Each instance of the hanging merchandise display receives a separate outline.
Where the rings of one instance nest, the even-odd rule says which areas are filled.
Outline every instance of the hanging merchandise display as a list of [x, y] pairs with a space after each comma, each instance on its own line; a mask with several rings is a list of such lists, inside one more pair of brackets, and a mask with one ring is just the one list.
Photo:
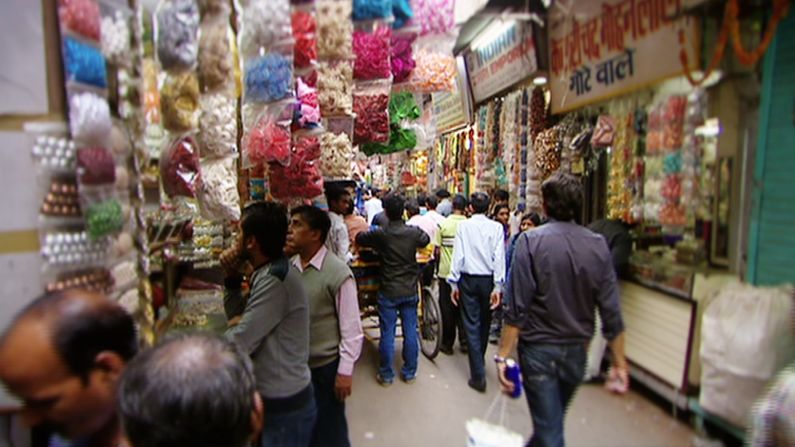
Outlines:
[[350, 175], [351, 169], [351, 163], [354, 157], [354, 153], [351, 139], [347, 133], [342, 133], [336, 134], [331, 132], [327, 132], [321, 135], [320, 140], [321, 157], [320, 158], [321, 170], [325, 179], [346, 179]]
[[389, 103], [389, 109], [388, 113], [390, 124], [390, 135], [388, 143], [384, 144], [376, 143], [366, 143], [361, 146], [361, 150], [367, 155], [372, 155], [377, 153], [384, 154], [403, 151], [414, 148], [417, 143], [417, 139], [416, 132], [412, 129], [406, 127], [409, 123], [418, 119], [421, 115], [420, 110], [415, 100], [414, 95], [408, 92], [400, 92], [398, 93], [392, 93]]
[[392, 78], [395, 83], [401, 83], [406, 81], [409, 77], [416, 65], [413, 54], [413, 43], [416, 39], [416, 33], [408, 32], [402, 32], [394, 31], [390, 39], [390, 58]]
[[352, 110], [353, 68], [350, 61], [325, 61], [319, 63], [318, 70], [318, 99], [320, 106], [321, 113], [324, 115], [350, 115]]
[[259, 54], [263, 50], [290, 39], [292, 34], [290, 9], [288, 0], [251, 0], [247, 1], [240, 1], [236, 6], [238, 20], [239, 46], [241, 53], [246, 57], [253, 57]]
[[240, 201], [237, 189], [237, 180], [235, 158], [221, 158], [205, 160], [201, 162], [202, 181], [198, 193], [198, 200], [202, 217], [212, 221], [238, 221], [240, 217]]
[[447, 33], [455, 28], [455, 13], [454, 15], [455, 4], [455, 0], [413, 0], [410, 2], [413, 16], [408, 25], [419, 27], [421, 35], [432, 34], [442, 34]]
[[389, 78], [392, 70], [390, 62], [391, 40], [391, 28], [386, 24], [376, 25], [372, 31], [364, 29], [357, 29], [353, 34], [353, 49], [355, 57], [354, 70], [354, 78], [357, 80], [368, 80]]
[[[296, 136], [293, 143], [290, 166], [272, 164], [269, 170], [269, 182], [272, 187], [270, 192], [275, 199], [283, 201], [291, 201], [297, 199], [311, 199], [322, 195], [324, 179], [320, 172], [318, 160], [321, 156], [321, 144], [318, 136], [310, 134]], [[329, 140], [328, 136], [326, 149], [329, 149]]]
[[293, 36], [295, 40], [294, 59], [294, 64], [296, 68], [305, 68], [309, 67], [316, 62], [318, 56], [317, 43], [317, 22], [313, 11], [301, 9], [297, 9], [292, 12], [291, 20]]
[[209, 15], [205, 14], [202, 20], [200, 31], [198, 62], [198, 77], [202, 92], [215, 91], [233, 85], [235, 67], [232, 46], [233, 34], [229, 26], [229, 11], [223, 11]]
[[350, 1], [320, 0], [316, 2], [318, 38], [318, 57], [322, 59], [348, 59], [353, 55], [352, 44], [353, 25], [351, 21], [352, 6]]
[[195, 0], [163, 0], [158, 7], [157, 18], [157, 51], [158, 59], [163, 69], [168, 70], [192, 69], [196, 63], [198, 52], [198, 34], [200, 21], [199, 10]]
[[201, 176], [198, 147], [194, 138], [188, 134], [176, 138], [165, 147], [160, 158], [160, 169], [164, 192], [168, 197], [173, 198], [179, 196], [194, 198], [198, 189], [201, 185]]

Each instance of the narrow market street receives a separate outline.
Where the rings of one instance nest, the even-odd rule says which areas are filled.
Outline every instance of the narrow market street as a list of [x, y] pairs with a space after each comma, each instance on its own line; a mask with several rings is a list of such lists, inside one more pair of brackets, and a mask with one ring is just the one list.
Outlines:
[[[468, 370], [467, 357], [456, 349], [454, 356], [440, 354], [433, 363], [421, 355], [417, 381], [409, 386], [398, 379], [390, 388], [383, 388], [375, 380], [378, 356], [377, 341], [367, 340], [355, 370], [354, 391], [346, 406], [352, 447], [449, 446], [462, 446], [466, 444], [466, 421], [472, 418], [483, 418], [498, 391], [496, 373], [489, 363], [487, 373], [488, 388], [486, 394], [477, 393], [467, 386]], [[579, 389], [566, 420], [566, 438], [568, 446], [606, 446], [617, 447], [688, 446], [695, 434], [689, 426], [673, 418], [669, 410], [656, 405], [632, 390], [625, 396], [610, 395], [601, 385], [584, 385]], [[526, 437], [531, 433], [531, 423], [526, 401], [524, 396], [506, 404], [504, 425]], [[396, 367], [400, 366], [400, 347], [395, 353]], [[499, 418], [499, 403], [494, 411], [492, 422]], [[488, 358], [494, 355], [494, 346], [490, 345]]]

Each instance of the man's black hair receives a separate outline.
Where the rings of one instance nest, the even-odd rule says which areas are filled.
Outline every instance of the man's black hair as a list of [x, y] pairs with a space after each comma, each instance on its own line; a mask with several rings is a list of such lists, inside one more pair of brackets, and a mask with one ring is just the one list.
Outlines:
[[506, 191], [502, 189], [497, 189], [493, 194], [494, 199], [495, 203], [497, 201], [508, 201], [509, 199], [509, 193]]
[[396, 222], [402, 220], [403, 213], [405, 208], [405, 199], [399, 194], [388, 194], [383, 200], [383, 207], [386, 214], [390, 221], [394, 221]]
[[436, 196], [432, 195], [431, 195], [427, 197], [426, 201], [426, 205], [429, 210], [435, 210], [438, 205], [439, 200]]
[[340, 200], [344, 195], [350, 192], [344, 187], [338, 184], [326, 184], [325, 191], [326, 200], [329, 205], [333, 202]]
[[573, 176], [565, 173], [557, 172], [544, 182], [541, 189], [546, 212], [549, 217], [559, 221], [572, 221], [577, 219], [581, 213], [583, 197], [582, 186], [580, 180]]
[[406, 202], [405, 207], [407, 213], [409, 217], [411, 217], [420, 214], [420, 206], [416, 200], [412, 199]]
[[425, 193], [421, 193], [417, 195], [416, 200], [417, 203], [419, 207], [423, 207], [426, 206], [427, 201], [427, 197]]
[[467, 198], [460, 194], [458, 194], [453, 198], [452, 203], [452, 209], [455, 210], [461, 211], [465, 211], [468, 204]]
[[331, 227], [331, 222], [328, 213], [314, 206], [308, 205], [303, 205], [292, 209], [290, 214], [293, 216], [299, 215], [311, 230], [316, 230], [320, 231], [321, 238], [321, 242], [325, 243], [327, 237]]
[[439, 189], [436, 193], [435, 195], [439, 198], [442, 199], [451, 197], [451, 196], [450, 192], [445, 189]]
[[44, 320], [50, 323], [52, 341], [55, 351], [73, 374], [80, 377], [84, 383], [88, 383], [89, 375], [94, 368], [97, 355], [102, 352], [107, 351], [115, 353], [126, 362], [133, 358], [138, 348], [137, 334], [133, 319], [129, 313], [113, 301], [101, 302], [100, 304], [86, 303], [75, 304], [74, 294], [84, 293], [78, 290], [69, 290], [42, 294], [19, 312], [5, 333], [0, 339], [0, 345], [13, 328], [28, 318], [39, 321]]
[[253, 365], [249, 357], [234, 343], [210, 334], [192, 333], [170, 338], [153, 348], [143, 352], [130, 363], [123, 374], [119, 389], [119, 410], [124, 430], [134, 447], [161, 447], [184, 446], [209, 447], [243, 447], [249, 445], [253, 430], [251, 417], [255, 407], [255, 382]]
[[488, 195], [482, 192], [474, 192], [470, 197], [470, 204], [473, 209], [475, 214], [485, 213], [488, 211], [490, 202]]
[[273, 202], [257, 202], [247, 206], [242, 212], [241, 226], [244, 237], [254, 236], [258, 243], [264, 255], [270, 260], [274, 260], [283, 257], [283, 248], [285, 244], [288, 224], [287, 213], [286, 209], [283, 205]]

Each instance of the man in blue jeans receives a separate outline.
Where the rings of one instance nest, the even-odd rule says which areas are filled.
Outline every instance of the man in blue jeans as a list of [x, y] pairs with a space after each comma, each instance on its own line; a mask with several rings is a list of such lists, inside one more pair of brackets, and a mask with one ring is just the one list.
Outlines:
[[528, 445], [535, 447], [564, 447], [564, 421], [566, 410], [584, 376], [587, 354], [587, 345], [594, 331], [595, 309], [599, 311], [603, 324], [603, 332], [614, 354], [612, 378], [628, 383], [628, 371], [624, 351], [624, 330], [619, 301], [619, 292], [611, 255], [604, 238], [575, 223], [582, 207], [582, 187], [579, 180], [571, 175], [557, 173], [542, 184], [543, 206], [550, 221], [535, 230], [522, 233], [516, 243], [510, 276], [506, 286], [507, 305], [499, 351], [495, 359], [502, 388], [507, 393], [513, 392], [513, 384], [505, 378], [505, 358], [511, 354], [518, 343], [518, 354], [534, 429]]
[[378, 306], [381, 336], [379, 342], [380, 365], [376, 380], [383, 386], [390, 386], [394, 380], [393, 362], [396, 325], [397, 317], [400, 316], [404, 340], [403, 347], [403, 366], [401, 370], [401, 379], [407, 383], [413, 383], [416, 377], [419, 346], [417, 326], [418, 282], [419, 269], [416, 259], [416, 250], [430, 244], [430, 237], [421, 228], [404, 225], [403, 217], [406, 201], [401, 195], [394, 194], [386, 197], [382, 202], [389, 221], [386, 226], [357, 235], [356, 244], [360, 247], [369, 247], [376, 250], [380, 261]]

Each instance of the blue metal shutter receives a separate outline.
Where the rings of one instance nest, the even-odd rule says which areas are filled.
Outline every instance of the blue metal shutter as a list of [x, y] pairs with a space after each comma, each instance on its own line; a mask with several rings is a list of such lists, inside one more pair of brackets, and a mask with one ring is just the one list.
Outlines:
[[776, 285], [784, 283], [795, 283], [795, 10], [792, 10], [784, 21], [780, 22], [776, 37], [768, 50], [764, 63], [760, 124], [754, 178], [753, 205], [749, 238], [748, 281], [756, 285]]

